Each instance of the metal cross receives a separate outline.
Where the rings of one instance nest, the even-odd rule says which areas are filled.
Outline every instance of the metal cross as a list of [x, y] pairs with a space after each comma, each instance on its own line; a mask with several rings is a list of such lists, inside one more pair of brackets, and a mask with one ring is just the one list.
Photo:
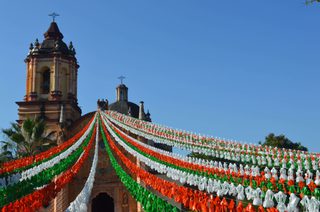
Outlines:
[[121, 83], [122, 84], [123, 84], [123, 80], [126, 78], [124, 76], [121, 76], [117, 78], [120, 79]]
[[54, 12], [50, 14], [47, 16], [51, 16], [53, 18], [53, 22], [55, 22], [55, 18], [58, 16], [60, 16], [60, 15]]

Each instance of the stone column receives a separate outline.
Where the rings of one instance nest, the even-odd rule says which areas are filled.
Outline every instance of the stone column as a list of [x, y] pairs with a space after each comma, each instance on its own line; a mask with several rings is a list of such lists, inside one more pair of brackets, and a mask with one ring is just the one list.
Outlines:
[[25, 98], [27, 99], [28, 97], [29, 91], [30, 93], [29, 87], [30, 89], [30, 71], [29, 66], [30, 62], [29, 60], [26, 64], [26, 94]]
[[73, 68], [72, 61], [69, 61], [69, 72], [68, 83], [67, 81], [68, 85], [67, 90], [67, 94], [68, 96], [70, 92], [71, 94], [73, 93], [72, 90], [73, 83], [72, 85], [73, 75]]
[[32, 63], [32, 66], [30, 70], [31, 74], [30, 79], [30, 87], [29, 100], [32, 101], [36, 100], [37, 96], [36, 84], [37, 80], [36, 73], [37, 75], [37, 60], [38, 59], [34, 58], [31, 63]]
[[76, 99], [76, 83], [75, 85], [76, 79], [77, 81], [76, 74], [77, 70], [75, 61], [72, 61], [72, 73], [71, 77], [72, 75], [71, 84], [71, 92]]
[[55, 56], [54, 58], [54, 66], [55, 80], [55, 84], [54, 91], [58, 91], [59, 89], [59, 62], [57, 58]]
[[119, 210], [119, 212], [122, 211], [121, 204], [121, 200], [120, 195], [119, 188], [117, 185], [114, 189], [114, 197], [113, 195], [114, 199], [114, 210], [118, 212]]
[[69, 80], [68, 78], [69, 82], [68, 80], [69, 85], [68, 89], [67, 93], [68, 91], [68, 98], [72, 93], [73, 95], [73, 82], [72, 84], [73, 78], [73, 65], [72, 61], [69, 61]]
[[31, 81], [32, 83], [31, 92], [36, 92], [36, 58], [33, 59], [32, 72]]
[[75, 83], [74, 90], [75, 88], [74, 93], [76, 100], [77, 98], [77, 82], [78, 74], [78, 70], [79, 69], [75, 68], [75, 72], [74, 85]]
[[53, 84], [54, 86], [52, 90], [51, 91], [51, 99], [54, 100], [60, 100], [61, 96], [60, 83], [59, 64], [60, 60], [55, 56], [53, 60], [53, 71], [54, 75], [53, 78], [54, 80]]

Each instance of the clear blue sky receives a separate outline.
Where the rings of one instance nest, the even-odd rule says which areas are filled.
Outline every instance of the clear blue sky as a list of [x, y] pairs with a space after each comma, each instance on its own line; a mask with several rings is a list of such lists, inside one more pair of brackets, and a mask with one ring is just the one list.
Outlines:
[[309, 6], [304, 5], [304, 0], [246, 0], [238, 1], [194, 0], [171, 0], [55, 1], [34, 1], [2, 0], [0, 7], [0, 63], [1, 75], [0, 79], [1, 117], [0, 128], [8, 127], [10, 122], [17, 119], [17, 106], [14, 101], [22, 100], [25, 93], [25, 84], [26, 68], [23, 61], [27, 55], [29, 44], [37, 38], [42, 39], [50, 23], [49, 13], [54, 11], [60, 14], [57, 21], [67, 43], [72, 40], [77, 51], [77, 57], [80, 64], [78, 98], [83, 114], [96, 109], [97, 98], [107, 98], [112, 103], [115, 99], [115, 88], [119, 82], [117, 76], [124, 75], [128, 78], [124, 81], [129, 88], [129, 99], [134, 102], [145, 101], [145, 107], [150, 110], [154, 122], [201, 133], [254, 143], [264, 139], [268, 133], [284, 134], [294, 141], [300, 141], [312, 151], [319, 151], [320, 115], [320, 5], [316, 4]]

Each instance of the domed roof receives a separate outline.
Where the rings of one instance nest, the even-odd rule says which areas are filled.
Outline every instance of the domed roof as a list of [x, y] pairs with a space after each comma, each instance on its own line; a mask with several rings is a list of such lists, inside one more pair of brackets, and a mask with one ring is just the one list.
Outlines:
[[69, 47], [66, 44], [63, 40], [62, 40], [64, 36], [63, 35], [60, 31], [58, 26], [56, 22], [52, 21], [48, 29], [44, 34], [44, 39], [42, 43], [39, 43], [37, 39], [33, 46], [31, 43], [29, 55], [42, 57], [42, 56], [47, 57], [48, 55], [55, 54], [61, 54], [61, 55], [74, 57], [75, 55], [75, 50], [71, 41]]
[[117, 111], [118, 112], [123, 114], [128, 115], [129, 108], [130, 108], [131, 116], [135, 118], [139, 118], [139, 106], [136, 104], [131, 102], [123, 101], [118, 101], [109, 105], [109, 110]]
[[120, 84], [116, 87], [118, 88], [122, 88], [127, 89], [129, 88], [124, 84]]
[[56, 22], [52, 21], [48, 29], [44, 34], [45, 39], [47, 40], [51, 39], [55, 40], [59, 40], [63, 39], [63, 35], [60, 31], [58, 26]]

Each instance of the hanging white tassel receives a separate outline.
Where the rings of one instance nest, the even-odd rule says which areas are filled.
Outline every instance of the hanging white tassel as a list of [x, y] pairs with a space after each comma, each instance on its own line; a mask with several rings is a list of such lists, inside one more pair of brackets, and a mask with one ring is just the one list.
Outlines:
[[245, 198], [244, 191], [244, 187], [242, 185], [238, 185], [237, 188], [238, 196], [237, 194], [237, 199], [240, 200], [244, 200]]
[[289, 198], [289, 202], [287, 206], [287, 211], [290, 212], [299, 212], [298, 204], [300, 200], [300, 198], [299, 198], [293, 193], [291, 193]]
[[253, 205], [260, 206], [258, 205], [262, 205], [262, 200], [261, 198], [262, 192], [260, 188], [258, 188], [254, 190], [253, 193]]
[[280, 212], [285, 212], [286, 208], [285, 203], [287, 196], [281, 191], [280, 191], [274, 195], [275, 198], [278, 204], [277, 203], [277, 208], [279, 211]]
[[274, 206], [273, 197], [274, 197], [274, 193], [270, 190], [268, 189], [266, 193], [264, 202], [263, 203], [263, 207], [268, 208], [270, 208]]

